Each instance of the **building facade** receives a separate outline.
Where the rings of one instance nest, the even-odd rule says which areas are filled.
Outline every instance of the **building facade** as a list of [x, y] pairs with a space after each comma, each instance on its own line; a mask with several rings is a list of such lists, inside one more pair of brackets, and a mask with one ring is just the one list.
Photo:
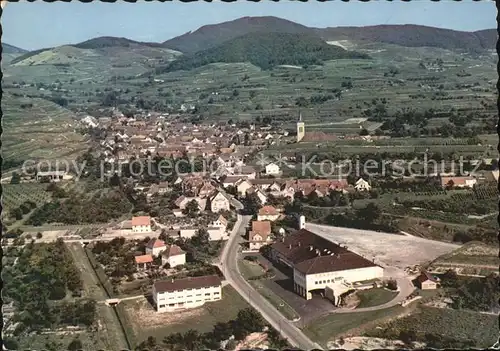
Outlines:
[[215, 275], [210, 276], [190, 277], [184, 279], [163, 281], [158, 281], [153, 284], [152, 293], [157, 312], [169, 312], [177, 310], [198, 307], [208, 302], [217, 301], [222, 299], [222, 283], [221, 278]]
[[132, 232], [137, 233], [145, 233], [150, 232], [152, 231], [151, 226], [151, 218], [148, 216], [140, 216], [138, 217], [133, 217], [132, 220]]
[[382, 278], [384, 273], [383, 268], [335, 243], [329, 241], [305, 229], [301, 229], [287, 237], [271, 245], [270, 255], [272, 260], [289, 267], [294, 281], [294, 291], [301, 296], [308, 300], [312, 298], [312, 292], [317, 291], [324, 293], [326, 288], [341, 283], [345, 285], [360, 281]]

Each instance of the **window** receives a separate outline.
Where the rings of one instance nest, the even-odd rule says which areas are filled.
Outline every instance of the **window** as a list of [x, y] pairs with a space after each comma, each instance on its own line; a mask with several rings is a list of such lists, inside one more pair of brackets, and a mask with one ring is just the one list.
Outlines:
[[209, 293], [205, 293], [205, 296], [209, 296], [211, 294]]
[[192, 295], [188, 295], [185, 297], [192, 297]]
[[159, 308], [164, 308], [166, 306], [164, 305], [159, 305]]
[[196, 300], [196, 302], [201, 302], [203, 300]]
[[214, 292], [214, 295], [219, 295], [219, 292]]
[[201, 296], [201, 294], [196, 294], [196, 296]]
[[171, 303], [170, 305], [169, 303], [169, 307], [174, 307], [175, 305], [175, 303]]
[[188, 304], [193, 302], [191, 301], [186, 301], [187, 304], [188, 302]]

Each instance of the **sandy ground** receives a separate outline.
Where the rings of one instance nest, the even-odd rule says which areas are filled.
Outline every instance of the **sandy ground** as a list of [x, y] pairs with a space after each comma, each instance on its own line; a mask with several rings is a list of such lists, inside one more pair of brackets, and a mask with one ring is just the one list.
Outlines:
[[[339, 339], [328, 343], [328, 348], [331, 349], [356, 350], [357, 349], [363, 350], [384, 349], [396, 350], [397, 349], [409, 349], [409, 347], [399, 340], [390, 340], [381, 338], [361, 337], [352, 337], [344, 339], [344, 343], [340, 346]], [[413, 342], [410, 349], [421, 349], [425, 347], [425, 343]]]
[[[42, 238], [40, 239], [36, 239], [36, 242], [52, 242], [57, 240], [57, 238], [67, 235], [68, 231], [69, 230], [56, 230], [52, 231], [42, 231]], [[33, 238], [37, 238], [36, 237], [37, 232], [26, 232], [23, 234], [31, 234]]]
[[244, 341], [241, 342], [236, 346], [235, 351], [241, 350], [245, 350], [259, 348], [267, 349], [268, 348], [267, 339], [267, 334], [265, 333], [259, 333], [255, 332], [257, 333], [252, 333], [246, 337]]
[[146, 329], [150, 329], [162, 327], [171, 324], [178, 324], [184, 322], [182, 320], [200, 317], [205, 313], [204, 307], [181, 311], [177, 311], [174, 313], [157, 313], [149, 303], [146, 298], [143, 298], [133, 303], [128, 304], [125, 308], [130, 319], [132, 322], [135, 334], [143, 332]]
[[370, 260], [374, 260], [378, 264], [403, 269], [408, 266], [425, 263], [433, 260], [442, 255], [457, 249], [459, 245], [449, 243], [445, 243], [416, 237], [363, 230], [347, 228], [324, 226], [309, 223], [305, 225], [307, 229], [332, 241], [347, 246], [348, 249]]

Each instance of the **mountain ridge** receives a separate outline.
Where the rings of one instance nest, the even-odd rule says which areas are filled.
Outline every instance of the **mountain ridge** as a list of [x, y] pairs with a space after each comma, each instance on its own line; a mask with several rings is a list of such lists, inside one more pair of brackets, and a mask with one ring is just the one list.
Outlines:
[[2, 43], [2, 52], [6, 54], [23, 54], [29, 52], [29, 50], [27, 50], [11, 45], [6, 43]]

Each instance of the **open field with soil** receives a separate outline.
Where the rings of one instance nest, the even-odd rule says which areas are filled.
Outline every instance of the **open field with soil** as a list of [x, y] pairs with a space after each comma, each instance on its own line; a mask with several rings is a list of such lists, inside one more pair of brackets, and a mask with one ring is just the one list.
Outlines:
[[160, 340], [169, 334], [179, 332], [185, 332], [190, 329], [197, 329], [200, 333], [211, 331], [215, 323], [220, 322], [226, 322], [235, 318], [240, 310], [245, 308], [250, 307], [246, 302], [230, 285], [223, 287], [222, 300], [209, 303], [197, 308], [171, 313], [157, 313], [147, 299], [132, 300], [124, 301], [122, 303], [128, 319], [138, 342], [145, 339], [149, 336], [153, 336]]
[[332, 227], [307, 223], [306, 228], [332, 241], [346, 245], [349, 249], [369, 259], [375, 259], [375, 263], [381, 263], [385, 265], [403, 269], [408, 266], [429, 262], [442, 255], [450, 252], [459, 247], [459, 245], [449, 243], [445, 243], [409, 236], [353, 229], [349, 228]]

